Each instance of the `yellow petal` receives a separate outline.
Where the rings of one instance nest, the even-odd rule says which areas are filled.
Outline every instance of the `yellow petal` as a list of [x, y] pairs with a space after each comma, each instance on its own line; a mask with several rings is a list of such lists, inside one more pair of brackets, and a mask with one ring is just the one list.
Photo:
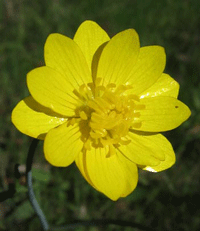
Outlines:
[[176, 98], [178, 97], [179, 89], [179, 84], [172, 78], [167, 74], [163, 73], [157, 81], [150, 87], [140, 94], [140, 98], [150, 97], [161, 96], [159, 95], [166, 96], [170, 96]]
[[132, 65], [132, 67], [131, 72], [127, 76], [126, 81], [127, 83], [132, 85], [133, 87], [130, 91], [134, 94], [139, 94], [141, 93], [153, 85], [161, 75], [165, 67], [166, 61], [166, 57], [165, 52], [163, 47], [157, 46], [148, 46], [140, 48], [140, 51], [136, 65]]
[[124, 191], [126, 188], [126, 176], [124, 173], [124, 169], [122, 165], [121, 165], [117, 156], [118, 155], [113, 155], [109, 157], [106, 157], [108, 152], [108, 148], [92, 148], [91, 150], [87, 152], [83, 158], [85, 159], [85, 166], [89, 176], [92, 182], [98, 190], [104, 194], [108, 197], [113, 200], [116, 200], [123, 195]]
[[117, 200], [123, 193], [126, 186], [126, 180], [124, 174], [123, 168], [120, 164], [118, 160], [117, 155], [113, 155], [108, 158], [106, 158], [106, 156], [108, 152], [109, 151], [105, 148], [100, 149], [100, 148], [96, 149], [92, 148], [90, 152], [89, 150], [86, 155], [86, 166], [91, 180], [96, 187], [103, 193], [111, 199], [113, 200]]
[[104, 86], [110, 83], [121, 84], [125, 84], [125, 81], [127, 77], [130, 73], [137, 60], [138, 55], [139, 51], [139, 40], [138, 35], [135, 30], [131, 29], [128, 29], [115, 35], [107, 44], [103, 50], [101, 55], [100, 58], [97, 71], [97, 76], [98, 78], [102, 78]]
[[165, 150], [164, 146], [166, 141], [161, 134], [151, 134], [139, 132], [135, 132], [131, 130], [128, 135], [128, 139], [132, 140], [131, 141], [128, 145], [122, 145], [117, 149], [122, 153], [129, 159], [133, 162], [138, 165], [148, 165], [155, 166], [159, 164], [161, 160], [164, 160], [165, 156]]
[[160, 144], [162, 147], [163, 152], [165, 156], [165, 159], [160, 161], [160, 163], [156, 166], [150, 166], [152, 165], [144, 166], [139, 166], [144, 170], [145, 170], [153, 172], [159, 172], [165, 170], [169, 168], [175, 163], [176, 159], [173, 149], [170, 143], [164, 136], [160, 135], [162, 138], [160, 136]]
[[75, 160], [76, 156], [80, 153], [83, 146], [83, 143], [80, 138], [81, 136], [79, 125], [77, 123], [72, 126], [67, 126], [67, 123], [66, 123], [62, 125], [49, 131], [45, 138], [44, 143], [44, 152], [46, 160], [52, 165], [59, 167], [65, 167], [69, 165]]
[[56, 70], [66, 77], [66, 79], [73, 87], [77, 89], [78, 87], [84, 83], [87, 84], [87, 83], [92, 81], [91, 74], [89, 69], [85, 58], [81, 50], [75, 42], [71, 39], [63, 35], [59, 34], [50, 34], [47, 39], [45, 45], [44, 49], [45, 61], [46, 65]]
[[79, 170], [88, 183], [98, 191], [101, 191], [99, 190], [98, 190], [94, 184], [92, 182], [88, 174], [86, 166], [86, 157], [85, 153], [81, 152], [77, 155], [77, 156], [75, 160], [75, 162]]
[[120, 163], [123, 168], [126, 180], [126, 186], [123, 193], [122, 193], [121, 197], [125, 197], [129, 195], [135, 188], [137, 186], [138, 180], [138, 169], [136, 164], [131, 161], [123, 155], [120, 153], [118, 153], [118, 158]]
[[181, 124], [186, 120], [187, 120], [191, 113], [190, 109], [183, 103], [175, 98], [171, 97], [159, 96], [158, 97], [146, 98], [141, 99], [140, 102], [141, 104], [145, 105], [145, 109], [139, 111], [140, 115], [139, 119], [138, 117], [138, 122], [142, 122], [141, 127], [137, 128], [133, 128], [136, 130], [154, 132], [160, 132], [164, 131], [171, 130], [177, 127]]
[[118, 152], [110, 157], [106, 157], [108, 149], [99, 149], [101, 148], [95, 149], [94, 148], [90, 151], [87, 151], [87, 153], [80, 153], [76, 159], [76, 163], [80, 171], [84, 177], [88, 182], [92, 186], [97, 190], [101, 192], [113, 200], [117, 200], [120, 197], [125, 197], [131, 193], [135, 188], [137, 184], [138, 180], [138, 170], [136, 164], [132, 162], [124, 156], [119, 152]]
[[45, 134], [51, 129], [55, 127], [64, 123], [67, 119], [63, 118], [59, 115], [51, 111], [50, 109], [46, 108], [39, 104], [30, 96], [19, 102], [14, 109], [13, 109], [11, 118], [13, 123], [19, 131], [27, 135], [35, 138], [44, 139]]
[[63, 115], [68, 116], [74, 116], [75, 114], [75, 110], [78, 104], [77, 98], [73, 92], [73, 88], [67, 80], [66, 77], [53, 69], [49, 67], [43, 66], [45, 67], [41, 67], [34, 69], [28, 73], [27, 78], [27, 84], [30, 92], [34, 99], [44, 106], [50, 108], [54, 111]]
[[74, 37], [74, 40], [78, 45], [81, 49], [85, 57], [89, 68], [91, 69], [92, 61], [94, 54], [98, 48], [99, 47], [104, 43], [110, 39], [106, 32], [96, 23], [92, 21], [87, 20], [80, 25]]

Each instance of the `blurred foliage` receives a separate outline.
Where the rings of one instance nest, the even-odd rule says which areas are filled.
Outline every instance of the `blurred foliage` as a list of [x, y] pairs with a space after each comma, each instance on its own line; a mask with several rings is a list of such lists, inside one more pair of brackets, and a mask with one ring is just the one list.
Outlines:
[[[180, 1], [166, 0], [155, 1], [147, 0], [138, 1], [134, 0], [87, 0], [83, 1], [73, 0], [5, 0], [0, 2], [0, 129], [0, 191], [7, 189], [9, 181], [15, 181], [17, 191], [14, 197], [0, 204], [0, 230], [31, 230], [40, 230], [40, 224], [27, 199], [27, 190], [23, 176], [18, 179], [14, 179], [14, 164], [19, 163], [22, 167], [25, 163], [30, 139], [24, 135], [19, 133], [11, 123], [10, 118], [11, 112], [16, 103], [29, 94], [26, 85], [26, 74], [33, 68], [43, 65], [43, 48], [46, 38], [50, 33], [57, 32], [72, 37], [81, 22], [87, 19], [95, 20], [112, 36], [118, 32], [128, 28], [135, 28], [139, 35], [142, 46], [156, 44], [165, 47], [167, 55], [167, 62], [166, 71], [180, 83], [180, 94], [179, 99], [186, 103], [192, 111], [192, 115], [189, 120], [176, 130], [165, 133], [175, 149], [177, 160], [176, 164], [169, 170], [156, 174], [140, 171], [138, 187], [133, 193], [126, 198], [113, 202], [96, 191], [86, 183], [74, 165], [67, 168], [56, 168], [49, 165], [44, 158], [41, 143], [37, 150], [33, 166], [34, 189], [38, 200], [48, 219], [54, 225], [66, 224], [76, 219], [122, 219], [137, 222], [150, 227], [155, 227], [159, 230], [199, 230], [200, 224], [200, 207], [198, 203], [200, 188], [200, 176], [199, 172], [200, 166], [200, 83], [199, 79], [200, 67], [200, 2], [195, 0], [184, 0]], [[128, 231], [133, 229], [127, 228], [118, 228], [112, 226], [108, 227], [79, 228], [78, 231], [122, 230]]]

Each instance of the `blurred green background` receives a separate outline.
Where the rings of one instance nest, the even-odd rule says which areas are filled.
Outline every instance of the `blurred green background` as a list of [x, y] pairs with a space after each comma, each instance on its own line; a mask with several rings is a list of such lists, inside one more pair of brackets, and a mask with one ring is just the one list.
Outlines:
[[[43, 47], [48, 34], [55, 32], [62, 33], [72, 38], [80, 23], [87, 19], [94, 20], [100, 25], [112, 36], [118, 32], [128, 28], [135, 28], [139, 35], [142, 46], [156, 44], [165, 47], [167, 56], [167, 63], [165, 71], [180, 83], [180, 92], [179, 99], [188, 105], [192, 112], [191, 118], [180, 127], [164, 134], [170, 140], [175, 150], [177, 158], [176, 164], [169, 170], [156, 174], [143, 171], [139, 171], [139, 181], [138, 186], [134, 192], [126, 198], [113, 202], [90, 187], [82, 177], [75, 165], [65, 168], [56, 168], [51, 166], [45, 161], [41, 141], [35, 156], [33, 167], [34, 189], [38, 200], [46, 215], [48, 220], [51, 224], [58, 225], [69, 223], [76, 219], [122, 219], [139, 223], [162, 230], [180, 230], [186, 231], [200, 230], [200, 207], [199, 203], [200, 183], [200, 79], [200, 0], [161, 0], [157, 1], [145, 0], [138, 1], [134, 0], [87, 0], [83, 1], [73, 0], [5, 0], [0, 2], [0, 191], [7, 190], [9, 182], [15, 181], [17, 191], [13, 198], [7, 200], [0, 204], [0, 230], [41, 230], [40, 223], [27, 199], [27, 188], [22, 177], [18, 180], [14, 178], [14, 164], [19, 163], [21, 168], [25, 167], [27, 152], [31, 139], [17, 131], [10, 121], [11, 111], [18, 102], [29, 94], [26, 85], [26, 75], [31, 69], [43, 65]], [[75, 229], [79, 231], [123, 230], [128, 231], [134, 229], [109, 226], [111, 227], [90, 227]]]

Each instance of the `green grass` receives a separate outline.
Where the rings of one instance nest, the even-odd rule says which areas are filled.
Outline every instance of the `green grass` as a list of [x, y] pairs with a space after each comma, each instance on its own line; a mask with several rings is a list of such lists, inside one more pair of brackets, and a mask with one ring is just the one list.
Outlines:
[[[51, 167], [44, 159], [42, 148], [42, 141], [36, 152], [33, 168], [34, 173], [34, 188], [39, 202], [50, 222], [55, 225], [62, 225], [77, 219], [122, 219], [136, 222], [167, 231], [176, 230], [186, 231], [191, 230], [197, 230], [200, 225], [200, 212], [198, 204], [198, 197], [200, 190], [200, 176], [199, 172], [200, 166], [200, 82], [199, 78], [200, 68], [200, 16], [199, 12], [200, 2], [195, 0], [174, 1], [170, 0], [151, 1], [147, 0], [140, 1], [98, 0], [72, 1], [56, 0], [32, 1], [10, 0], [0, 2], [0, 121], [0, 192], [7, 187], [6, 179], [14, 179], [14, 163], [25, 164], [30, 139], [17, 131], [10, 121], [11, 112], [16, 103], [29, 94], [26, 85], [26, 75], [31, 69], [43, 65], [43, 48], [46, 38], [50, 33], [57, 32], [72, 37], [81, 22], [87, 19], [93, 20], [100, 24], [111, 36], [127, 28], [135, 28], [139, 35], [142, 46], [156, 44], [165, 47], [167, 55], [167, 62], [166, 71], [181, 84], [179, 99], [188, 105], [192, 111], [192, 115], [189, 120], [176, 130], [165, 133], [175, 149], [177, 160], [176, 164], [169, 170], [156, 174], [140, 171], [138, 186], [134, 192], [126, 198], [113, 202], [96, 191], [86, 183], [74, 165], [67, 168], [59, 168]], [[17, 187], [15, 197], [0, 204], [0, 230], [40, 230], [40, 224], [38, 218], [34, 216], [34, 212], [27, 199], [27, 188], [15, 179]], [[117, 228], [113, 226], [106, 229], [101, 227], [91, 228], [79, 228], [78, 231], [123, 230], [128, 231], [133, 229], [127, 228]]]

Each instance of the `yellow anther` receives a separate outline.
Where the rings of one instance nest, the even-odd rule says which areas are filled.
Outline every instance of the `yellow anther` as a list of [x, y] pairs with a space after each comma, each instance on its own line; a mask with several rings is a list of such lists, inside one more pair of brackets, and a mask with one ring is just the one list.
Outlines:
[[67, 125], [68, 126], [72, 125], [73, 126], [77, 121], [77, 119], [75, 118], [71, 118], [73, 119], [69, 119]]
[[109, 145], [109, 151], [106, 156], [106, 158], [108, 158], [116, 154], [116, 149], [112, 146], [114, 145]]
[[136, 128], [140, 128], [142, 126], [142, 122], [134, 122], [133, 124], [132, 122], [132, 127]]
[[127, 86], [123, 85], [119, 85], [115, 91], [116, 93], [120, 95], [120, 94], [125, 92], [127, 90]]
[[83, 83], [79, 88], [79, 92], [82, 93], [85, 91], [86, 87], [85, 83], [84, 85]]
[[122, 137], [119, 143], [123, 145], [127, 145], [132, 141], [130, 139], [124, 140]]
[[80, 114], [79, 114], [82, 120], [87, 120], [88, 119], [87, 114], [83, 111], [81, 111]]
[[100, 97], [104, 94], [105, 90], [105, 87], [103, 86], [97, 86], [95, 89], [95, 99], [96, 97]]
[[128, 94], [128, 98], [139, 102], [140, 100], [140, 99], [137, 95], [131, 94], [129, 96]]
[[102, 137], [103, 136], [99, 133], [97, 133], [92, 131], [91, 130], [90, 135], [93, 139], [98, 139]]

